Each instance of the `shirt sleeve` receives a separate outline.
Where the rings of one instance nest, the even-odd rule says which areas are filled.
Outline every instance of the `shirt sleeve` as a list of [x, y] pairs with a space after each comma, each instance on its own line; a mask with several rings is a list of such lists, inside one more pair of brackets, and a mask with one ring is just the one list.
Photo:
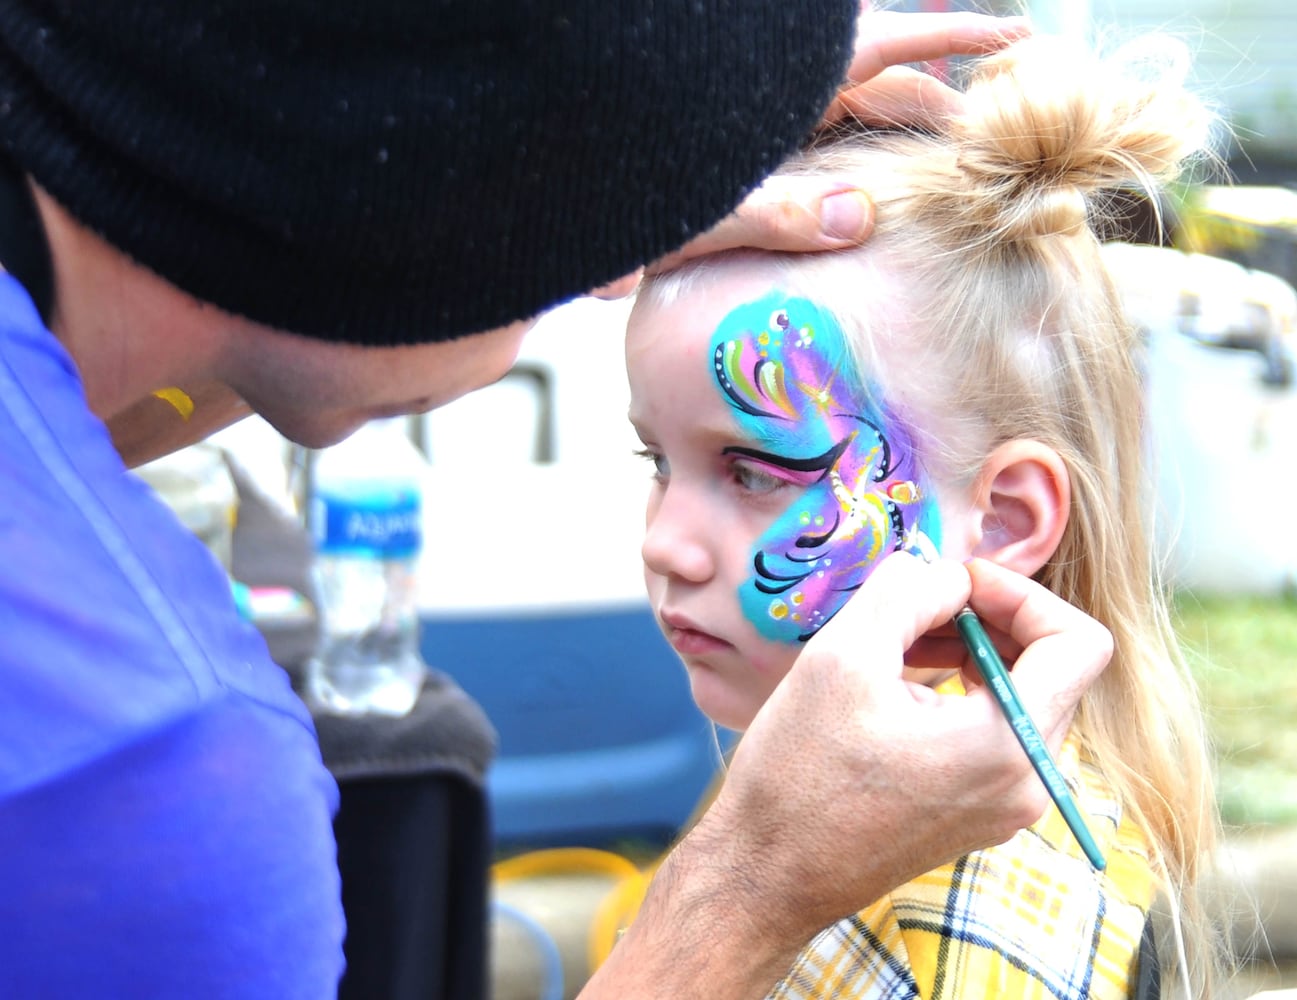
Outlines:
[[307, 729], [236, 694], [76, 770], [0, 802], [0, 996], [106, 996], [321, 1000], [335, 996], [342, 969], [343, 919], [331, 827], [334, 788]]

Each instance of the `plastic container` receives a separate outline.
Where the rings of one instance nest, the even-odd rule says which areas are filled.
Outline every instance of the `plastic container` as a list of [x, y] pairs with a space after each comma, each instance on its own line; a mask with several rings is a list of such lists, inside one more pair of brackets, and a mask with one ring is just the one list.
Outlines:
[[419, 652], [416, 568], [422, 545], [422, 458], [407, 437], [402, 420], [371, 422], [339, 445], [319, 451], [314, 463], [308, 520], [314, 544], [322, 633], [320, 649], [307, 668], [306, 698], [314, 707], [340, 714], [378, 713], [396, 716], [408, 714], [417, 700], [427, 668]]

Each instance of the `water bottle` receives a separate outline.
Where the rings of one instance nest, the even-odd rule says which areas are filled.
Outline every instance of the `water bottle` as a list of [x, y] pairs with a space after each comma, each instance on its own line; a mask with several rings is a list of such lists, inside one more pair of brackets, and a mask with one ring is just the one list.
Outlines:
[[416, 701], [427, 669], [419, 651], [415, 572], [422, 541], [421, 482], [423, 459], [405, 433], [403, 419], [368, 423], [342, 443], [321, 451], [316, 458], [308, 519], [315, 547], [315, 566], [322, 630], [320, 649], [307, 670], [306, 700], [321, 710], [342, 714], [379, 713], [396, 716], [409, 713]]

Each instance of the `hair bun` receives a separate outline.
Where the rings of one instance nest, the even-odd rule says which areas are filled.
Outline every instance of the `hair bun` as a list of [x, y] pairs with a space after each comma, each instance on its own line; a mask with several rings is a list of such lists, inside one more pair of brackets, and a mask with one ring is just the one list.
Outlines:
[[1053, 186], [1047, 185], [1038, 186], [1027, 184], [1015, 200], [1010, 222], [1016, 221], [1017, 225], [1006, 225], [1001, 228], [1007, 238], [1038, 237], [1057, 235], [1070, 235], [1084, 230], [1088, 220], [1089, 206], [1086, 196], [1080, 188], [1074, 185]]
[[1212, 116], [1183, 86], [1188, 52], [1180, 42], [1156, 36], [1102, 58], [1065, 39], [1033, 36], [979, 62], [967, 89], [964, 113], [952, 124], [959, 166], [987, 196], [975, 210], [990, 215], [982, 222], [1007, 239], [1075, 232], [1084, 224], [1088, 194], [1131, 184], [1150, 190], [1179, 171], [1185, 158], [1205, 146]]

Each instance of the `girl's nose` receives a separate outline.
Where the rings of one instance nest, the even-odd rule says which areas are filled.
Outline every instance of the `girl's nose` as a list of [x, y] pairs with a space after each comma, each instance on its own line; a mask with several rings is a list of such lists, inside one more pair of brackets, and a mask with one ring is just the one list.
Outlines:
[[716, 526], [705, 517], [705, 507], [700, 498], [671, 483], [659, 494], [650, 499], [646, 520], [646, 529], [641, 551], [645, 566], [652, 573], [665, 577], [674, 577], [696, 583], [706, 582], [715, 572], [715, 562], [711, 545]]

